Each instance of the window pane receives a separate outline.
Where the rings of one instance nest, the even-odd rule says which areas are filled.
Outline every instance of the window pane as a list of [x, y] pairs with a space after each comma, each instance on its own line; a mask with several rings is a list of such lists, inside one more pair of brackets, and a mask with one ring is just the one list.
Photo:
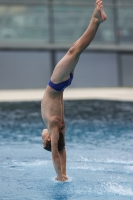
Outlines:
[[129, 5], [133, 4], [133, 1], [131, 0], [125, 0], [127, 1], [123, 0], [117, 0], [119, 6], [120, 5]]
[[94, 40], [95, 41], [99, 43], [100, 42], [109, 43], [107, 44], [111, 43], [111, 44], [115, 42], [115, 37], [114, 24], [114, 20], [113, 7], [106, 6], [105, 9], [105, 10], [107, 17], [107, 21], [106, 21], [102, 24], [101, 24]]
[[0, 39], [4, 38], [15, 39], [42, 39], [46, 41], [48, 41], [48, 11], [47, 7], [42, 5], [40, 6], [33, 6], [29, 5], [31, 6], [0, 6]]
[[124, 6], [118, 7], [118, 29], [117, 34], [119, 38], [120, 43], [133, 43], [133, 4], [132, 2], [132, 6], [128, 7], [129, 6]]
[[80, 37], [87, 27], [89, 23], [93, 11], [93, 7], [90, 7], [88, 8], [84, 6], [54, 6], [54, 15], [55, 19], [54, 23], [55, 33], [55, 42], [73, 42]]
[[[94, 10], [94, 6], [68, 6], [64, 5], [66, 6], [54, 6], [54, 22], [55, 38], [55, 42], [73, 42], [79, 38], [83, 33], [86, 29], [89, 24], [92, 14]], [[106, 8], [105, 9], [109, 20], [102, 24], [98, 31], [94, 41], [99, 43], [101, 42], [110, 43], [114, 42], [114, 32], [113, 13], [113, 8], [111, 7], [106, 6]]]
[[[95, 0], [69, 0], [65, 1], [59, 0], [53, 0], [53, 16], [52, 13], [52, 6], [50, 10], [50, 7], [49, 0], [43, 0], [39, 6], [39, 1], [34, 1], [30, 0], [26, 1], [18, 0], [23, 4], [21, 5], [14, 4], [10, 5], [6, 4], [0, 6], [0, 38], [1, 40], [6, 38], [11, 39], [40, 39], [46, 42], [46, 43], [50, 41], [58, 43], [71, 43], [78, 39], [83, 33], [86, 29], [88, 25], [92, 15], [94, 8]], [[111, 43], [111, 44], [115, 42], [115, 35], [120, 43], [133, 43], [133, 28], [132, 24], [133, 18], [133, 0], [119, 0], [115, 1], [109, 0], [104, 1], [105, 9], [108, 19], [106, 22], [101, 25], [98, 31], [94, 40], [94, 43]], [[119, 16], [114, 16], [114, 10], [112, 9], [116, 9], [116, 13]], [[117, 26], [115, 31], [114, 29], [114, 22]], [[115, 7], [112, 6], [114, 1], [116, 3]], [[51, 22], [50, 19], [50, 15], [51, 17]]]

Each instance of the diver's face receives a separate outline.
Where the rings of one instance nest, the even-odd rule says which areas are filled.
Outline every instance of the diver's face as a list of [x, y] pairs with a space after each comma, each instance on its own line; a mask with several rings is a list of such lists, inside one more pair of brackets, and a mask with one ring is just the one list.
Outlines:
[[51, 141], [51, 137], [47, 130], [48, 129], [44, 129], [42, 132], [42, 139], [44, 147], [45, 148], [46, 147], [46, 143], [47, 141]]

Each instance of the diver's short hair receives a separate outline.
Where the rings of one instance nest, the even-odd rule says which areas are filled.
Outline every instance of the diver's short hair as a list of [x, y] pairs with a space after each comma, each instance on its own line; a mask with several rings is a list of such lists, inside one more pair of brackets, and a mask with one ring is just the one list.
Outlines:
[[[61, 150], [65, 149], [65, 144], [64, 135], [61, 131], [59, 134], [58, 147], [58, 151], [63, 151]], [[45, 145], [44, 149], [51, 152], [52, 151], [51, 148], [51, 141], [46, 141], [46, 145]]]
[[45, 145], [44, 149], [48, 151], [51, 151], [51, 141], [46, 141], [46, 145]]

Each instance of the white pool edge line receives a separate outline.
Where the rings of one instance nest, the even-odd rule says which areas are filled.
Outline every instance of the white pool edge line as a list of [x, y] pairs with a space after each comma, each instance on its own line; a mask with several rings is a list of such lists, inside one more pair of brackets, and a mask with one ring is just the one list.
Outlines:
[[[88, 100], [94, 99], [92, 100], [104, 100], [123, 101], [129, 101], [133, 102], [133, 88], [69, 88], [64, 91], [64, 100]], [[11, 102], [30, 101], [41, 101], [42, 98], [45, 90], [43, 89], [37, 89], [31, 90], [27, 89], [25, 90], [0, 90], [0, 102]]]

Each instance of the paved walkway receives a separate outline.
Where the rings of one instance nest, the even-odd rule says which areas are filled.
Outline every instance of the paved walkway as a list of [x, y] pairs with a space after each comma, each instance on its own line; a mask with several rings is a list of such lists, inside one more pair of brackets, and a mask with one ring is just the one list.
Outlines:
[[[74, 89], [68, 88], [70, 89], [66, 89], [64, 93], [64, 99], [66, 100], [70, 100], [89, 99], [110, 100], [127, 101], [132, 101], [133, 103], [133, 88], [80, 88]], [[44, 91], [45, 90], [39, 89], [35, 90], [0, 90], [0, 102], [25, 101], [40, 101], [42, 98]]]

